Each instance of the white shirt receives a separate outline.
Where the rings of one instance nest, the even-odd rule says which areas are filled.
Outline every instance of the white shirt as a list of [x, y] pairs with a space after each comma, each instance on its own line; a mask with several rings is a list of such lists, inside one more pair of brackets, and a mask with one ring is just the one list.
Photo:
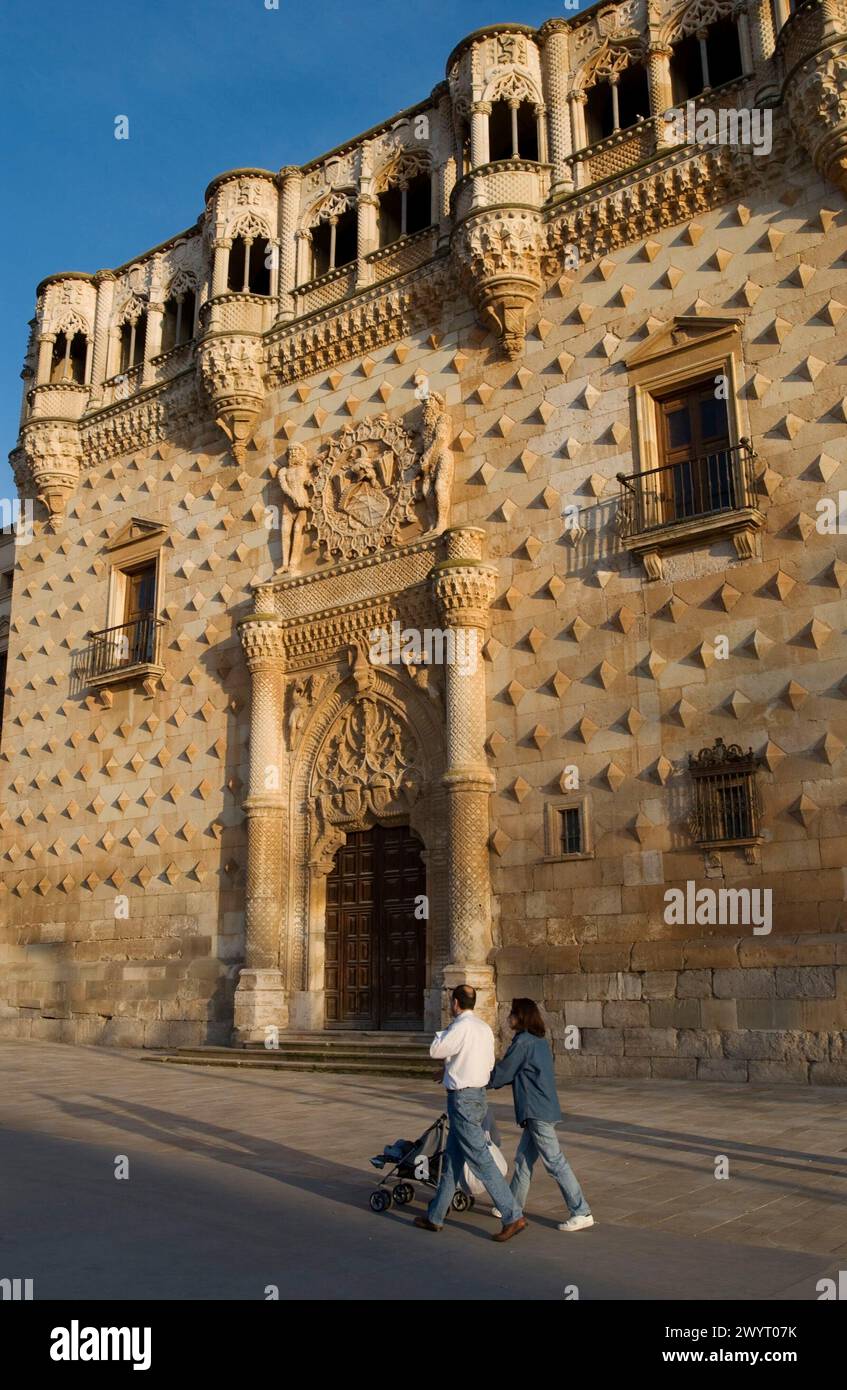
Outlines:
[[471, 1010], [462, 1010], [447, 1029], [437, 1032], [430, 1049], [430, 1057], [445, 1060], [444, 1084], [447, 1090], [458, 1090], [470, 1087], [486, 1088], [495, 1063], [495, 1041], [492, 1029]]

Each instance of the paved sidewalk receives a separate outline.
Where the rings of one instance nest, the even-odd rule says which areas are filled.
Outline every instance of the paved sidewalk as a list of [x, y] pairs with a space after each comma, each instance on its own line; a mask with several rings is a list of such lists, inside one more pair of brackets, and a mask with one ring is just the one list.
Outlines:
[[[443, 1092], [429, 1083], [155, 1065], [137, 1053], [39, 1043], [2, 1042], [0, 1051], [0, 1277], [34, 1277], [37, 1298], [264, 1298], [266, 1285], [277, 1285], [281, 1298], [415, 1298], [558, 1299], [575, 1283], [581, 1299], [816, 1299], [816, 1280], [847, 1268], [847, 1090], [623, 1081], [569, 1083], [562, 1087], [564, 1146], [594, 1210], [597, 1224], [592, 1231], [562, 1236], [554, 1227], [563, 1214], [557, 1189], [539, 1166], [528, 1201], [529, 1230], [503, 1248], [487, 1240], [498, 1225], [482, 1209], [451, 1218], [442, 1234], [433, 1237], [410, 1226], [422, 1203], [376, 1216], [366, 1206], [375, 1175], [367, 1159], [394, 1138], [417, 1136], [441, 1110]], [[519, 1138], [507, 1093], [494, 1101], [509, 1159]], [[118, 1154], [129, 1157], [129, 1181], [113, 1177]], [[728, 1157], [729, 1180], [715, 1179], [715, 1159]]]

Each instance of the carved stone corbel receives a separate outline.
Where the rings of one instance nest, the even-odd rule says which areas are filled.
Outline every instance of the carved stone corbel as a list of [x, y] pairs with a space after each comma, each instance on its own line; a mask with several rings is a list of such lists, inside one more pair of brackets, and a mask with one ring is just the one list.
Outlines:
[[265, 392], [262, 371], [263, 356], [261, 340], [258, 336], [241, 333], [225, 333], [206, 340], [198, 348], [197, 359], [200, 383], [211, 406], [216, 423], [229, 440], [235, 461], [241, 464], [263, 405]]
[[498, 207], [472, 213], [461, 225], [453, 237], [453, 252], [482, 316], [496, 332], [506, 356], [514, 361], [524, 349], [527, 327], [527, 315], [540, 296], [543, 274], [549, 254], [541, 215], [532, 209]]
[[68, 421], [50, 419], [30, 421], [22, 430], [22, 444], [28, 475], [34, 492], [42, 500], [55, 524], [62, 516], [68, 500], [77, 487], [80, 473], [81, 444], [77, 425]]

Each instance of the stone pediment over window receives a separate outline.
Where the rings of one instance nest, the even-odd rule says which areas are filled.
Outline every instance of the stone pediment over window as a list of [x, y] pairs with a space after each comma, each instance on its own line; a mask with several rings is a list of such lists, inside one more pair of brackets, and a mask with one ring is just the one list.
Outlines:
[[146, 520], [138, 518], [133, 518], [125, 524], [107, 544], [105, 549], [110, 552], [141, 542], [153, 541], [161, 543], [167, 535], [167, 527], [161, 523]]
[[738, 335], [742, 319], [738, 316], [676, 316], [649, 336], [625, 361], [629, 371], [659, 362], [670, 354], [677, 356], [681, 352], [710, 350]]

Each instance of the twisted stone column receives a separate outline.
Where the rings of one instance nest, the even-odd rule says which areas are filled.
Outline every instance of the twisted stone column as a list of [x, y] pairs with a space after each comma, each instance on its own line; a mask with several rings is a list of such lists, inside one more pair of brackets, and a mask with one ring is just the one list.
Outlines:
[[241, 970], [236, 994], [234, 1041], [239, 1044], [264, 1042], [268, 1026], [287, 1027], [288, 1010], [280, 961], [284, 961], [283, 883], [284, 811], [282, 748], [284, 650], [282, 635], [276, 615], [257, 612], [239, 623], [239, 632], [252, 679], [249, 792], [243, 804], [247, 819], [247, 877], [245, 911], [245, 967]]
[[142, 384], [146, 386], [153, 383], [155, 379], [155, 368], [152, 360], [161, 353], [164, 307], [163, 303], [149, 302], [147, 312], [147, 322], [144, 347], [144, 357], [142, 371]]
[[296, 235], [299, 216], [302, 176], [300, 169], [290, 165], [279, 172], [282, 182], [279, 203], [279, 222], [278, 318], [288, 320], [295, 316], [294, 292], [296, 281]]
[[471, 111], [471, 158], [472, 168], [475, 169], [489, 162], [489, 119], [492, 109], [491, 104], [482, 101], [478, 101], [473, 104]]
[[38, 340], [38, 351], [36, 377], [36, 385], [43, 385], [50, 382], [50, 377], [52, 362], [52, 354], [57, 335], [53, 333], [42, 333]]
[[572, 149], [571, 122], [567, 94], [569, 67], [568, 38], [569, 25], [562, 20], [551, 20], [542, 26], [541, 34], [544, 40], [543, 61], [543, 74], [546, 92], [549, 135], [549, 155], [553, 168], [551, 194], [555, 196], [560, 193], [573, 191]]
[[672, 129], [664, 119], [664, 114], [673, 106], [670, 69], [671, 49], [666, 45], [655, 43], [648, 47], [648, 77], [651, 111], [654, 121], [657, 149], [665, 148], [675, 143]]
[[770, 0], [750, 0], [747, 10], [747, 24], [749, 37], [751, 65], [757, 72], [774, 54], [776, 36], [773, 11]]
[[93, 278], [97, 291], [92, 351], [90, 406], [96, 406], [102, 399], [102, 387], [108, 373], [108, 363], [110, 340], [110, 323], [113, 305], [115, 277], [110, 270], [99, 270]]
[[357, 205], [357, 263], [356, 286], [360, 288], [372, 282], [372, 268], [366, 257], [377, 248], [379, 243], [378, 222], [379, 199], [372, 191], [360, 193]]
[[213, 263], [211, 297], [213, 298], [226, 292], [227, 286], [229, 259], [229, 251], [231, 247], [231, 239], [221, 238], [213, 241]]
[[[437, 225], [439, 230], [439, 247], [447, 247], [452, 227], [450, 215], [450, 198], [457, 179], [457, 167], [455, 155], [449, 153], [437, 168], [434, 180], [433, 197], [433, 223]], [[438, 94], [437, 108], [441, 147], [446, 151], [454, 146], [453, 134], [452, 111], [448, 84], [442, 83], [436, 90]]]
[[444, 782], [447, 793], [447, 900], [449, 961], [443, 972], [445, 1018], [451, 989], [461, 983], [471, 983], [478, 991], [477, 1013], [493, 1024], [496, 1013], [493, 967], [487, 962], [492, 946], [489, 864], [489, 799], [494, 782], [485, 757], [486, 715], [485, 675], [482, 648], [495, 589], [496, 570], [482, 562], [483, 531], [466, 527], [446, 532], [447, 556], [433, 571], [434, 593], [442, 621], [465, 659], [448, 661], [446, 666], [447, 760]]

